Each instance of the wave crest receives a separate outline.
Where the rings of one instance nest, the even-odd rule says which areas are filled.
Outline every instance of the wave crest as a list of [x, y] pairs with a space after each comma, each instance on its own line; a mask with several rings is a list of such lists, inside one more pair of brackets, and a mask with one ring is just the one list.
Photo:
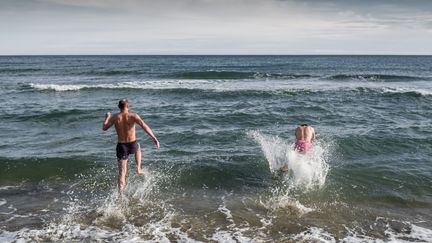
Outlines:
[[431, 78], [430, 77], [408, 76], [400, 75], [378, 74], [340, 74], [336, 75], [330, 76], [326, 79], [333, 80], [340, 80], [347, 81], [345, 80], [356, 81], [385, 81], [389, 82], [406, 81], [407, 81], [430, 80]]
[[171, 90], [180, 92], [189, 91], [210, 91], [225, 92], [240, 91], [257, 92], [269, 94], [282, 94], [287, 93], [292, 94], [310, 92], [354, 92], [411, 96], [422, 97], [432, 95], [432, 91], [428, 88], [420, 87], [421, 84], [414, 86], [401, 85], [397, 86], [388, 84], [360, 83], [354, 85], [330, 82], [311, 82], [307, 83], [289, 82], [274, 82], [271, 86], [266, 82], [235, 81], [223, 80], [157, 80], [139, 81], [115, 83], [89, 84], [47, 84], [35, 83], [21, 84], [21, 90], [52, 91], [58, 92], [88, 90], [117, 89], [161, 90]]
[[260, 79], [264, 78], [283, 79], [309, 78], [313, 76], [309, 75], [292, 74], [284, 73], [280, 73], [258, 72], [236, 71], [227, 71], [211, 70], [206, 71], [199, 71], [181, 72], [174, 74], [173, 78], [188, 79]]

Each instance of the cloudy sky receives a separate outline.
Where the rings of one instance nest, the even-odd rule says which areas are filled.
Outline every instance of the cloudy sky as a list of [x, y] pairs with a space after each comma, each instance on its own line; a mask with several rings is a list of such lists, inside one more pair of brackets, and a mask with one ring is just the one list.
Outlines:
[[432, 55], [432, 0], [426, 0], [183, 0], [0, 0], [0, 55], [53, 54], [427, 54]]

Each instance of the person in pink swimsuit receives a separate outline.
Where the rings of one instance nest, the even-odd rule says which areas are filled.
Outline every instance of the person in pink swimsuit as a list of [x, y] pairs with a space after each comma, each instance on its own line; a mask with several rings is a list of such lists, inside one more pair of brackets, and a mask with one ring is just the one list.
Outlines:
[[[293, 149], [298, 152], [302, 153], [306, 153], [312, 149], [312, 145], [311, 141], [315, 138], [315, 131], [313, 127], [308, 125], [309, 124], [300, 124], [296, 129], [295, 136], [296, 134], [296, 140]], [[288, 165], [286, 164], [280, 169], [284, 172], [288, 172]]]
[[308, 125], [309, 124], [300, 124], [296, 129], [295, 136], [296, 134], [296, 141], [294, 145], [294, 150], [300, 152], [304, 153], [309, 151], [312, 147], [311, 141], [315, 138], [315, 131], [313, 127]]

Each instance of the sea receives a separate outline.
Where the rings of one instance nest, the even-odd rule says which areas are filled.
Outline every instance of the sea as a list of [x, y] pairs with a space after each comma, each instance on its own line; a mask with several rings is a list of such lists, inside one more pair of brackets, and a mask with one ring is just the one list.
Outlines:
[[[0, 242], [432, 242], [432, 56], [145, 56], [0, 56], [0, 221]], [[148, 135], [137, 125], [137, 138], [142, 148], [144, 176], [137, 175], [133, 154], [129, 158], [125, 194], [120, 196], [117, 190], [118, 167], [115, 150], [117, 141], [115, 129], [101, 131], [105, 112], [117, 113], [118, 100], [128, 98], [130, 111], [138, 113], [151, 128], [162, 145], [158, 150]], [[296, 127], [303, 122], [315, 127], [316, 135], [312, 150], [306, 154], [293, 151]], [[289, 171], [283, 174], [279, 168], [288, 163]]]

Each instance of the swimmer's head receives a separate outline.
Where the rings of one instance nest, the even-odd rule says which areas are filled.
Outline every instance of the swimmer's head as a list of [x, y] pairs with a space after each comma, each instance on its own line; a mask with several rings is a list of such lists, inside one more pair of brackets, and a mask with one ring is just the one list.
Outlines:
[[128, 108], [128, 100], [126, 99], [121, 99], [118, 104], [118, 106], [120, 110], [125, 110], [123, 109]]

